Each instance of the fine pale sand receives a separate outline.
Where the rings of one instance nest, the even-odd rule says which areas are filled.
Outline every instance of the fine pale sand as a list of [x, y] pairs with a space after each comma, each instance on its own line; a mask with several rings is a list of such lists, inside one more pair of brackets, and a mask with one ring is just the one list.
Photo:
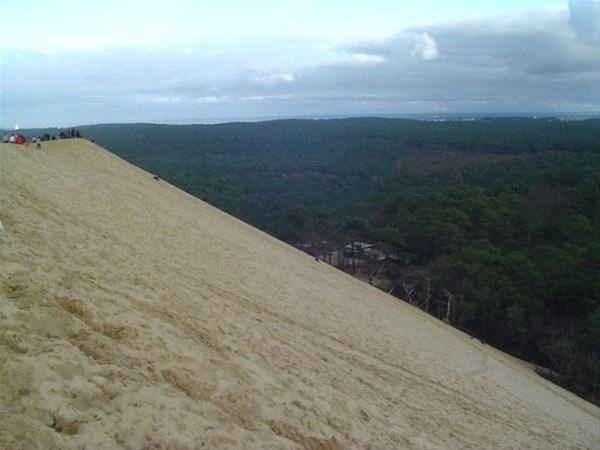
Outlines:
[[177, 189], [82, 139], [44, 143], [42, 148], [0, 145], [0, 289], [0, 448], [5, 449], [234, 449], [426, 449], [537, 449], [600, 448], [600, 410], [536, 375], [530, 366], [481, 343], [410, 306], [307, 256]]

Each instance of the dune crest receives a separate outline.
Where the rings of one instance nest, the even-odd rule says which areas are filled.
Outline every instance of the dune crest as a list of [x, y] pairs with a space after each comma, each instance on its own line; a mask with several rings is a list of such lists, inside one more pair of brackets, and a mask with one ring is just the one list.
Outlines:
[[337, 449], [595, 448], [600, 441], [600, 409], [537, 376], [529, 365], [481, 343], [406, 304], [344, 274], [239, 221], [82, 139], [46, 142], [42, 150], [5, 144], [0, 147], [0, 372], [0, 449], [206, 448]]

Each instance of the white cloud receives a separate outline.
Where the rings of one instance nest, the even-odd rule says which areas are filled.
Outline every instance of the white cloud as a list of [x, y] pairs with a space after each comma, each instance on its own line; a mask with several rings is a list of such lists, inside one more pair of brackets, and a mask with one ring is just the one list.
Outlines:
[[195, 99], [196, 104], [197, 103], [204, 104], [211, 104], [218, 103], [222, 102], [226, 100], [224, 97], [210, 96], [203, 96]]
[[279, 72], [275, 72], [263, 73], [255, 74], [252, 79], [255, 83], [263, 85], [268, 86], [274, 85], [280, 83], [292, 83], [297, 80], [297, 76], [290, 72], [284, 71]]
[[356, 53], [351, 56], [351, 62], [356, 64], [363, 65], [374, 65], [382, 63], [387, 59], [380, 55], [375, 55], [364, 53]]
[[143, 102], [159, 104], [182, 104], [185, 100], [184, 98], [177, 96], [173, 96], [159, 95], [157, 96], [139, 96], [137, 100]]
[[412, 53], [412, 56], [419, 56], [426, 60], [430, 60], [434, 59], [438, 57], [438, 49], [437, 42], [426, 32], [415, 35], [415, 42]]
[[285, 72], [281, 74], [280, 73], [280, 78], [282, 81], [289, 82], [293, 82], [297, 79], [295, 75], [289, 72]]

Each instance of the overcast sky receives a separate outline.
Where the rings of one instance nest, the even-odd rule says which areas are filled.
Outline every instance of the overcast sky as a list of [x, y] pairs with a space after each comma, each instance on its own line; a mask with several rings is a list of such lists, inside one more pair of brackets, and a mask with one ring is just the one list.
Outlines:
[[25, 127], [137, 121], [181, 123], [286, 117], [451, 113], [600, 112], [600, 1], [493, 0], [380, 0], [225, 0], [215, 1], [171, 0], [0, 0], [0, 54], [0, 125]]

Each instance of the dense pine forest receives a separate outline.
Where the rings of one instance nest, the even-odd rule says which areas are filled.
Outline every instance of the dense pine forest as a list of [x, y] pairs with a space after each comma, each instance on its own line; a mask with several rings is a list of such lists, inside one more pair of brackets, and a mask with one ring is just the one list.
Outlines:
[[174, 126], [141, 124], [80, 127], [82, 133], [120, 156], [199, 197], [288, 242], [323, 253], [352, 241], [370, 242], [394, 257], [394, 265], [385, 269], [395, 294], [486, 342], [546, 368], [543, 374], [596, 403], [600, 395], [600, 120], [567, 121], [547, 119], [504, 118], [469, 121], [432, 122], [391, 119], [299, 120], [211, 125]]

